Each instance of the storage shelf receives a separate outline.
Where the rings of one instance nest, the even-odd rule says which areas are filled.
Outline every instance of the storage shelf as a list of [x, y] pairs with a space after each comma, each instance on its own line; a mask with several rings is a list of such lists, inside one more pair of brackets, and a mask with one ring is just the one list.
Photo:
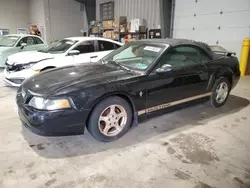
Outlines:
[[112, 30], [110, 31], [117, 29], [115, 28], [103, 28], [104, 31], [107, 31]]
[[[148, 30], [147, 30], [144, 32], [124, 32], [115, 31], [114, 30], [118, 28], [105, 28], [107, 29], [103, 29], [103, 32], [97, 33], [90, 33], [90, 35], [94, 35], [99, 36], [106, 38], [108, 37], [104, 37], [103, 35], [105, 31], [109, 31], [114, 31], [115, 35], [116, 34], [120, 36], [119, 37], [118, 39], [110, 38], [109, 39], [115, 40], [119, 40], [118, 41], [126, 35], [129, 35], [141, 37], [141, 39], [145, 38], [144, 39], [148, 37]], [[144, 35], [144, 37], [141, 36]]]
[[117, 32], [121, 35], [130, 35], [128, 34], [135, 35], [144, 35], [148, 33], [146, 32]]
[[[116, 34], [125, 35], [130, 35], [128, 34], [135, 35], [144, 35], [148, 33], [146, 32], [115, 32]], [[101, 33], [91, 33], [89, 34], [95, 35], [99, 35], [103, 34], [103, 32]]]
[[103, 33], [89, 33], [92, 35], [103, 35]]
[[106, 39], [117, 40], [118, 41], [120, 39], [114, 38], [102, 37]]

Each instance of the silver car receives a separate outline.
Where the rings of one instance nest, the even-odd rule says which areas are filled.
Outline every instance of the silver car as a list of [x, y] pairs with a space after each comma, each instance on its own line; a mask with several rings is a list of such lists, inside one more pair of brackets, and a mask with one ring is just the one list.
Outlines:
[[2, 69], [5, 65], [6, 58], [11, 55], [19, 52], [26, 51], [33, 51], [46, 47], [47, 45], [40, 37], [32, 35], [14, 34], [10, 34], [12, 35], [6, 35], [1, 37], [0, 40], [0, 67], [2, 67]]

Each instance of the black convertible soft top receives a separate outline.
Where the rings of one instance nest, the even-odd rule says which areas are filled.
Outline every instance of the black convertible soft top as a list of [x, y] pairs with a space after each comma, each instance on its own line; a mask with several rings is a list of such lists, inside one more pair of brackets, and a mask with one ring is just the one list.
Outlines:
[[172, 46], [175, 46], [183, 44], [199, 45], [204, 45], [208, 47], [208, 48], [210, 47], [206, 44], [202, 42], [198, 42], [193, 40], [185, 39], [168, 38], [166, 38], [164, 39], [144, 39], [140, 41], [142, 41], [150, 43], [161, 43], [168, 44]]

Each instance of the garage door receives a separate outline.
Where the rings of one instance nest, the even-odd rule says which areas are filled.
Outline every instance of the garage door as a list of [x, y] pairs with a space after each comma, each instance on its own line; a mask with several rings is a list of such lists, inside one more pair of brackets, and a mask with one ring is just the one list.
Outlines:
[[223, 46], [230, 51], [236, 52], [238, 57], [240, 57], [241, 46], [243, 38], [250, 37], [250, 0], [185, 0], [176, 0], [175, 10], [174, 27], [174, 31], [173, 36], [177, 38], [187, 38], [206, 42], [209, 44], [217, 44]]

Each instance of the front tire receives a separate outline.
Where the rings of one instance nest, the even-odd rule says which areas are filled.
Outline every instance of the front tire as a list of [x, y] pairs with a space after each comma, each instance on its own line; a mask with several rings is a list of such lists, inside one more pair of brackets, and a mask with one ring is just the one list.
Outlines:
[[123, 135], [127, 133], [131, 126], [132, 122], [132, 110], [130, 105], [127, 101], [122, 98], [116, 96], [112, 96], [105, 99], [96, 105], [93, 110], [90, 116], [88, 123], [87, 128], [91, 135], [96, 139], [103, 142], [108, 142], [116, 140], [123, 136]]
[[226, 77], [220, 77], [215, 83], [213, 88], [212, 93], [210, 100], [212, 106], [217, 108], [223, 106], [226, 102], [228, 98], [231, 89], [231, 85]]

